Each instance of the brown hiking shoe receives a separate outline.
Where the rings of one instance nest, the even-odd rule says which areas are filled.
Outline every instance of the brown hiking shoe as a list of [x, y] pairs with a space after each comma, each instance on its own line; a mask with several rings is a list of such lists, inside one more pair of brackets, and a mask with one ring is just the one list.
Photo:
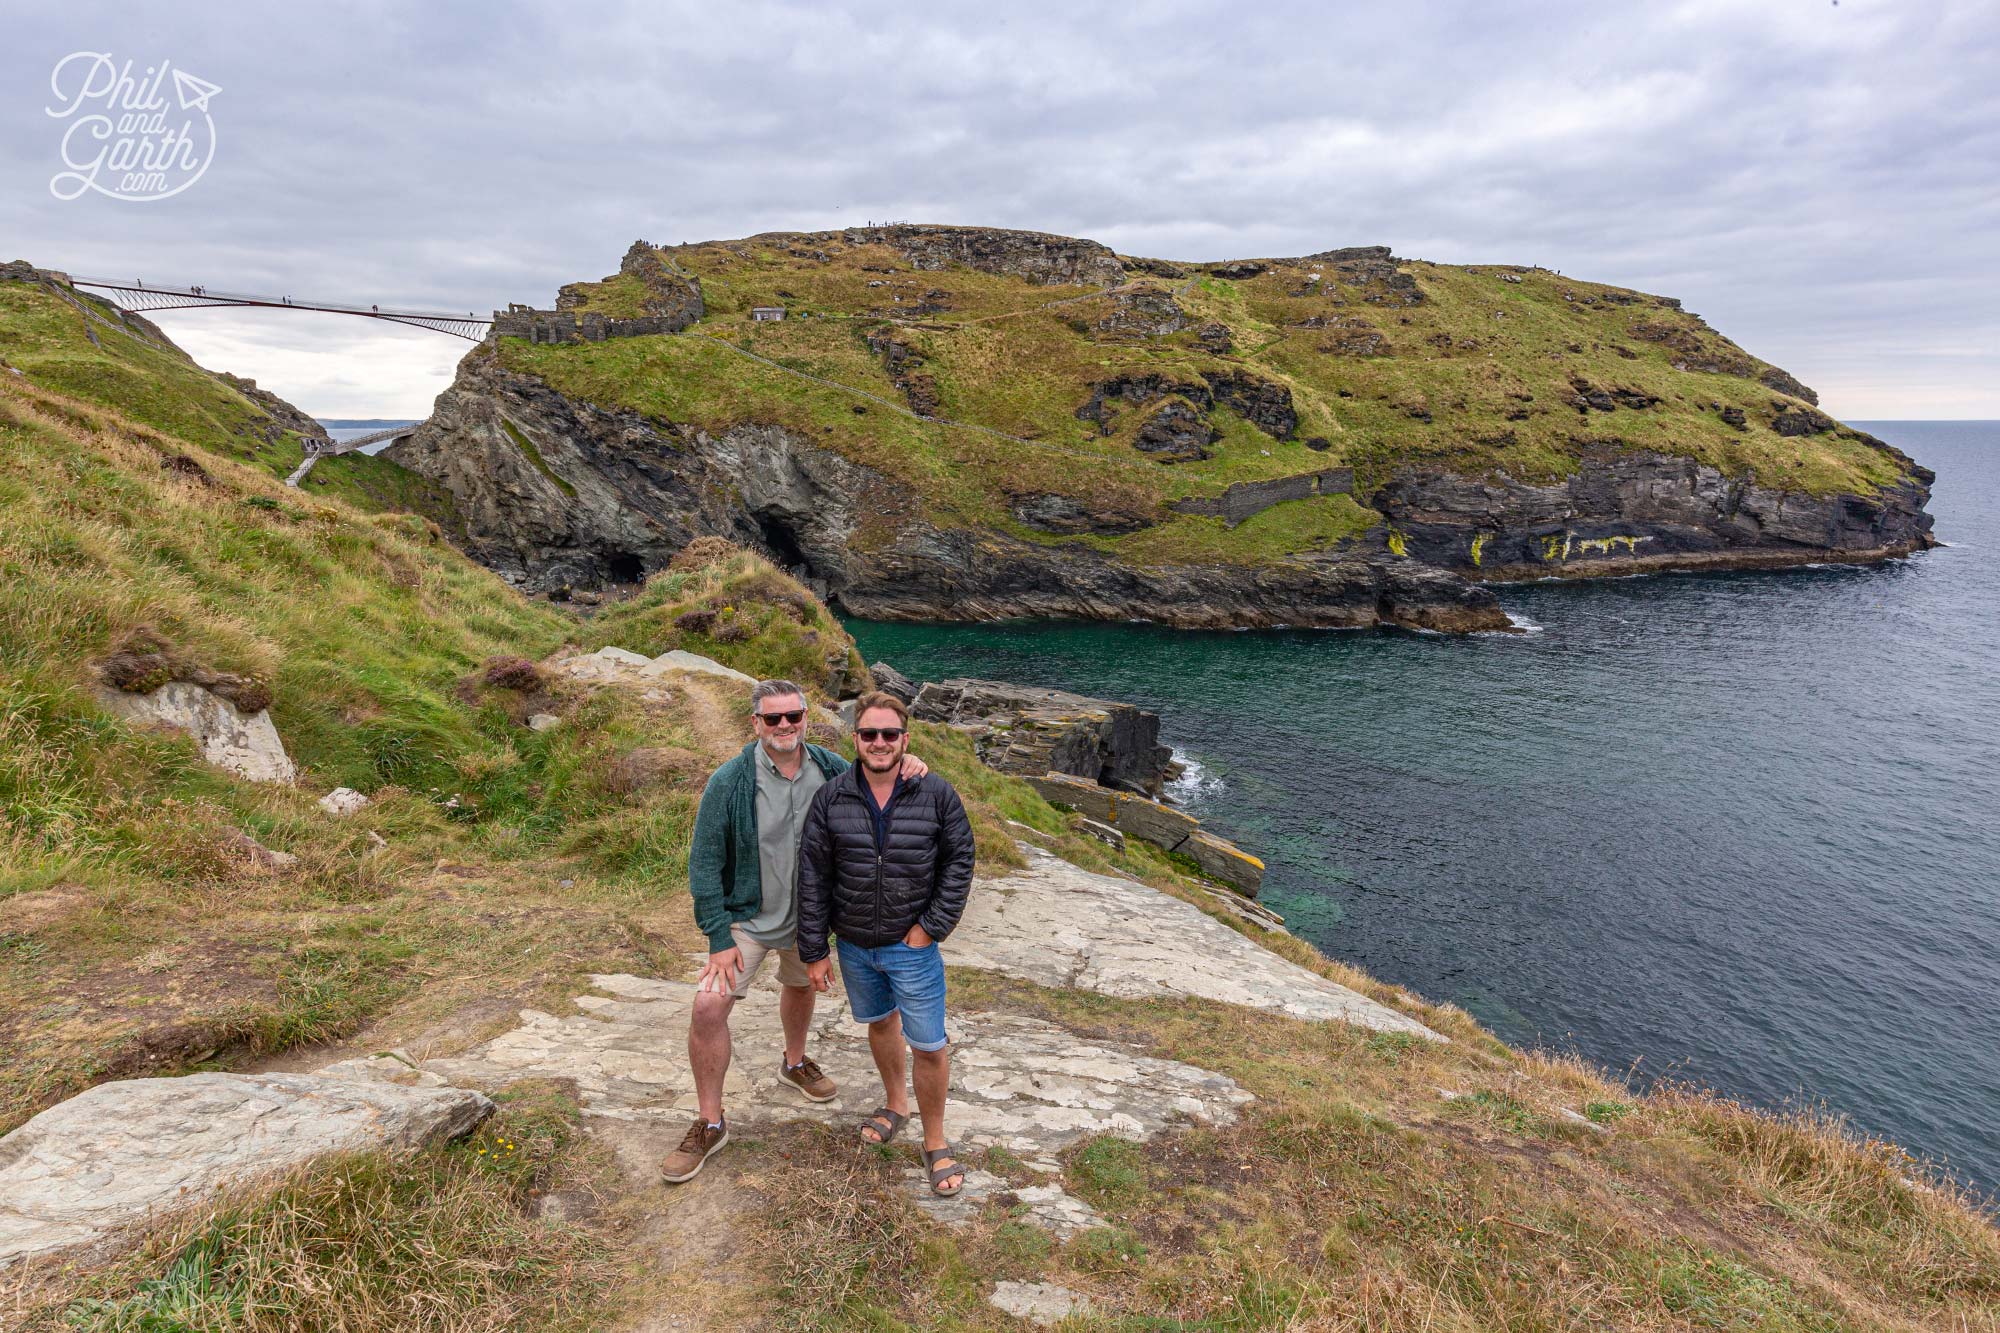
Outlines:
[[827, 1077], [813, 1059], [806, 1057], [796, 1066], [785, 1065], [781, 1055], [781, 1079], [798, 1090], [808, 1099], [815, 1102], [824, 1102], [836, 1097], [837, 1089], [833, 1081]]
[[684, 1183], [698, 1174], [710, 1156], [727, 1143], [729, 1136], [725, 1117], [721, 1125], [711, 1128], [701, 1116], [697, 1115], [678, 1148], [661, 1163], [661, 1176], [668, 1183]]

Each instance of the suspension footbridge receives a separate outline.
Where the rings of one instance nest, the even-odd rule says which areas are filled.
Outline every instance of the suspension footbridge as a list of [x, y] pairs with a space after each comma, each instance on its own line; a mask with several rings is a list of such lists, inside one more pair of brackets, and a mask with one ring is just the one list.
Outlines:
[[493, 320], [473, 314], [354, 304], [214, 289], [201, 285], [154, 284], [143, 280], [70, 275], [71, 284], [98, 293], [122, 309], [137, 313], [215, 307], [265, 308], [333, 313], [373, 319], [439, 332], [477, 342], [483, 340]]

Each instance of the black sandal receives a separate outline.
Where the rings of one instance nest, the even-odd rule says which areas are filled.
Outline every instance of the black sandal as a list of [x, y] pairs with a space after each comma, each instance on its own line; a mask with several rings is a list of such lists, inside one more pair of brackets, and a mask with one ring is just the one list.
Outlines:
[[909, 1118], [908, 1114], [899, 1114], [884, 1105], [863, 1119], [862, 1128], [873, 1128], [881, 1137], [877, 1139], [871, 1139], [858, 1133], [862, 1143], [871, 1146], [886, 1144], [895, 1138]]
[[[947, 1198], [955, 1196], [963, 1189], [968, 1172], [962, 1161], [957, 1160], [953, 1146], [948, 1144], [936, 1150], [923, 1149], [924, 1164], [930, 1173], [931, 1190], [936, 1196]], [[960, 1178], [960, 1184], [945, 1189], [940, 1182], [955, 1175]], [[937, 1160], [948, 1156], [954, 1159], [951, 1165], [942, 1167], [936, 1166]]]

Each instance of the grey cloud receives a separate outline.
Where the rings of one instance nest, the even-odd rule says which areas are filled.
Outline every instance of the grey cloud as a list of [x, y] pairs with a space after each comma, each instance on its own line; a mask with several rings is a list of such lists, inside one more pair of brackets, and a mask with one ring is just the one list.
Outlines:
[[[0, 142], [0, 232], [37, 262], [309, 294], [485, 310], [509, 300], [546, 301], [560, 282], [609, 273], [630, 239], [690, 240], [890, 217], [1028, 227], [1091, 236], [1126, 251], [1195, 259], [1297, 252], [1370, 241], [1436, 260], [1530, 262], [1680, 297], [1742, 343], [1814, 383], [1844, 416], [2000, 415], [2000, 240], [2000, 13], [1978, 4], [1846, 3], [1656, 5], [1137, 6], [1091, 12], [1050, 4], [915, 13], [883, 6], [344, 6], [318, 11], [222, 5], [168, 12], [86, 4], [15, 19], [0, 70], [9, 128]], [[217, 165], [186, 197], [143, 206], [50, 197], [55, 138], [41, 109], [54, 59], [79, 47], [170, 59], [219, 84]], [[282, 315], [177, 316], [171, 330], [325, 414], [421, 413], [451, 347], [428, 351], [360, 324], [278, 330]]]

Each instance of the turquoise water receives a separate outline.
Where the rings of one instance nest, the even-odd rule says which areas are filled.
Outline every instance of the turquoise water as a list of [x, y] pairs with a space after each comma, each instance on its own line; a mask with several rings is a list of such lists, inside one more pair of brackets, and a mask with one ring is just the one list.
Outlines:
[[2000, 422], [1868, 424], [1940, 474], [1932, 509], [1948, 548], [1878, 567], [1525, 585], [1499, 590], [1509, 612], [1537, 628], [1525, 637], [1317, 631], [1224, 634], [1089, 624], [901, 625], [849, 622], [870, 661], [887, 660], [915, 679], [979, 675], [1128, 699], [1162, 713], [1165, 739], [1199, 766], [1181, 793], [1194, 813], [1267, 860], [1266, 900], [1327, 951], [1434, 999], [1460, 1003], [1507, 1040], [1570, 1049], [1641, 1079], [1673, 1074], [1767, 1106], [1815, 1099], [2000, 1193], [2000, 607]]

